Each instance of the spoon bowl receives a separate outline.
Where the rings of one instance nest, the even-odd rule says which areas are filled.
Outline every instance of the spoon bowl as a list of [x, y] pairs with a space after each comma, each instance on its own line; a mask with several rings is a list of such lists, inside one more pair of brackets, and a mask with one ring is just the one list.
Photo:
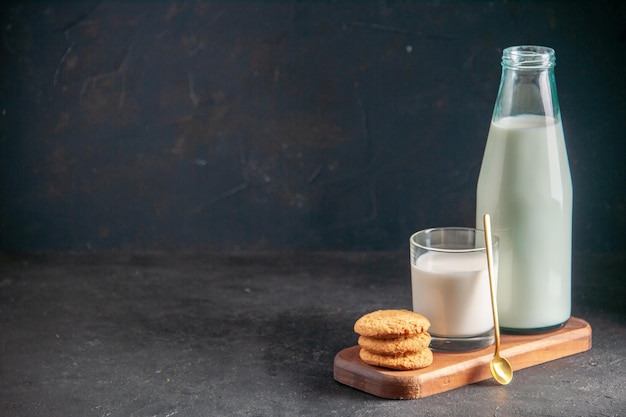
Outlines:
[[503, 385], [507, 385], [511, 382], [513, 375], [513, 371], [510, 364], [506, 358], [500, 356], [497, 352], [492, 359], [490, 363], [490, 370], [492, 375], [497, 382]]
[[497, 382], [503, 385], [509, 384], [513, 377], [513, 371], [511, 365], [508, 360], [500, 355], [500, 335], [496, 299], [493, 275], [493, 259], [491, 233], [491, 229], [490, 214], [485, 214], [483, 218], [485, 238], [488, 266], [489, 284], [491, 296], [491, 301], [494, 325], [495, 343], [495, 349], [494, 356], [490, 363], [490, 370], [492, 375]]

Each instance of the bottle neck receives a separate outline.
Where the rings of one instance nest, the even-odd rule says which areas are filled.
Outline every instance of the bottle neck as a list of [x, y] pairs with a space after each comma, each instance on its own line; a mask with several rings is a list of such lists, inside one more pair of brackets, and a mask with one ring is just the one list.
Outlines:
[[543, 116], [549, 119], [560, 120], [560, 111], [554, 74], [555, 58], [554, 52], [551, 48], [531, 46], [509, 47], [503, 51], [502, 64], [502, 76], [492, 120], [496, 122], [502, 118], [526, 115], [534, 115]]

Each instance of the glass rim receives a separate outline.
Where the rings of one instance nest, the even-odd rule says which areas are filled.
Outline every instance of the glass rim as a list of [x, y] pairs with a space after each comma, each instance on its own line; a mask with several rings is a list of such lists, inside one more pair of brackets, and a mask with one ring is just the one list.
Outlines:
[[[452, 226], [448, 227], [434, 227], [420, 230], [412, 234], [409, 239], [409, 243], [421, 249], [428, 251], [446, 253], [468, 253], [486, 251], [486, 243], [484, 240], [484, 229], [473, 228], [469, 227], [456, 227]], [[416, 239], [418, 235], [425, 235], [435, 231], [449, 231], [470, 232], [483, 237], [483, 242], [482, 246], [471, 248], [464, 248], [460, 249], [435, 247], [431, 246], [427, 246], [420, 243]], [[492, 248], [498, 247], [500, 238], [491, 232]]]

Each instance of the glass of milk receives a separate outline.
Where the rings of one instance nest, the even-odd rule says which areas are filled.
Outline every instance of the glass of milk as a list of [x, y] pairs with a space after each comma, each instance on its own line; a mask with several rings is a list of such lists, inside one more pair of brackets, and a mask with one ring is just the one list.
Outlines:
[[[413, 310], [427, 317], [431, 324], [429, 331], [432, 338], [430, 347], [434, 350], [453, 352], [476, 350], [487, 347], [494, 342], [493, 322], [484, 232], [473, 228], [445, 227], [427, 229], [414, 233], [410, 238], [410, 252]], [[492, 236], [494, 273], [497, 271], [499, 238]], [[497, 281], [497, 275], [494, 279], [494, 285]]]

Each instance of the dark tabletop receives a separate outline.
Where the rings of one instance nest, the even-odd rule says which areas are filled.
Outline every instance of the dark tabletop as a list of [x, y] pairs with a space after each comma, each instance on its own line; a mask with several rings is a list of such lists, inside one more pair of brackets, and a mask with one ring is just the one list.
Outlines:
[[357, 344], [352, 325], [361, 314], [381, 308], [411, 308], [409, 257], [404, 253], [284, 253], [228, 254], [101, 253], [24, 256], [2, 255], [0, 261], [0, 416], [341, 416], [458, 415], [471, 416], [626, 416], [626, 333], [624, 255], [574, 254], [573, 314], [590, 322], [593, 330], [592, 350], [519, 371], [510, 385], [502, 387], [489, 380], [418, 400], [385, 400], [338, 383], [333, 378], [333, 358], [339, 350]]

